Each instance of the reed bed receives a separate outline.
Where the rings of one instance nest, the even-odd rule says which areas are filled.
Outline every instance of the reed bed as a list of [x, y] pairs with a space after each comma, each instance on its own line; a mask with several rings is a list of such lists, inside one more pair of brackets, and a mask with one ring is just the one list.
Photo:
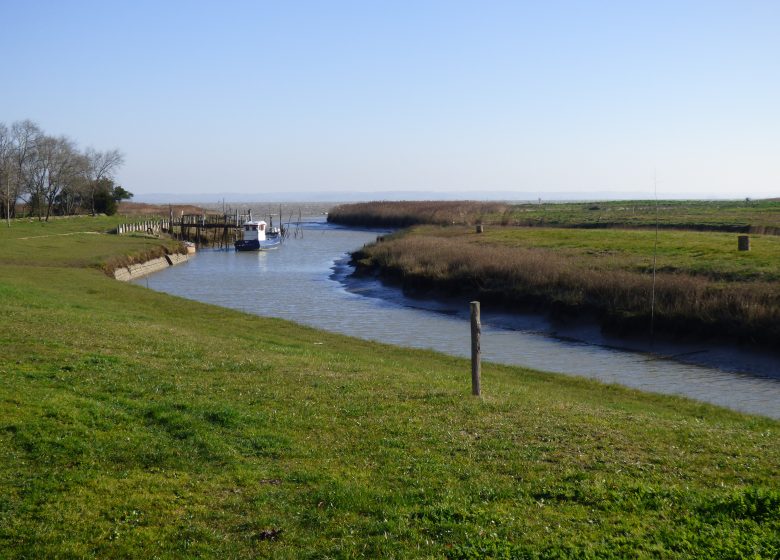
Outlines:
[[495, 215], [502, 215], [508, 211], [510, 205], [499, 202], [451, 201], [380, 201], [340, 205], [330, 210], [328, 217], [328, 221], [345, 225], [380, 227], [405, 227], [422, 224], [445, 225], [470, 225], [484, 221], [493, 220]]
[[511, 306], [530, 306], [570, 313], [588, 311], [598, 313], [604, 324], [614, 329], [635, 331], [649, 329], [651, 313], [655, 315], [656, 327], [668, 332], [697, 332], [704, 335], [723, 335], [747, 341], [771, 344], [780, 337], [780, 286], [775, 282], [728, 282], [690, 274], [661, 272], [656, 275], [654, 308], [651, 312], [653, 288], [652, 271], [646, 272], [602, 268], [597, 261], [555, 250], [468, 243], [463, 236], [400, 235], [366, 247], [354, 256], [360, 271], [374, 270], [385, 276], [400, 281], [406, 289], [433, 289], [462, 294]]
[[559, 203], [518, 203], [455, 201], [409, 201], [395, 202], [383, 201], [340, 205], [329, 213], [329, 221], [353, 226], [404, 227], [423, 224], [438, 225], [466, 225], [481, 224], [533, 227], [600, 228], [644, 228], [657, 226], [663, 229], [682, 229], [702, 231], [718, 231], [780, 235], [780, 200], [742, 201], [622, 201]]

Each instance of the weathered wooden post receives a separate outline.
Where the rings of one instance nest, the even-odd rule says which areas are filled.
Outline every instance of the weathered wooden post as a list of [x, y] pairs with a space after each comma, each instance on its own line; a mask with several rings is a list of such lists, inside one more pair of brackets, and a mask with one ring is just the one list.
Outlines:
[[472, 370], [472, 394], [476, 396], [481, 396], [481, 348], [480, 344], [481, 334], [480, 309], [480, 301], [470, 301], [471, 321], [471, 348]]
[[748, 235], [738, 235], [738, 251], [750, 251], [750, 239]]

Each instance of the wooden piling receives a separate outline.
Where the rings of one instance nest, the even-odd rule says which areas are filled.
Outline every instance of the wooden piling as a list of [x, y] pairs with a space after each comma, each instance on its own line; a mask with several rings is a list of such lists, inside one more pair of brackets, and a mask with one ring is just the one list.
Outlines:
[[475, 396], [481, 396], [481, 332], [480, 309], [480, 302], [476, 301], [470, 302], [471, 320], [471, 348], [472, 370], [472, 394]]
[[750, 251], [750, 239], [748, 235], [738, 235], [738, 251]]

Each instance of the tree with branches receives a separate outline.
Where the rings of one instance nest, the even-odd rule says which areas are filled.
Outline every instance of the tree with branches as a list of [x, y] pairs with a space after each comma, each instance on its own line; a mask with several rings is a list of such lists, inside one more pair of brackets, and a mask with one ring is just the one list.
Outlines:
[[98, 192], [102, 181], [107, 180], [113, 181], [115, 171], [123, 164], [124, 160], [123, 154], [119, 150], [115, 149], [103, 152], [88, 148], [85, 154], [87, 162], [87, 179], [89, 196], [91, 204], [91, 212], [94, 216], [96, 212], [96, 195]]
[[36, 215], [42, 220], [48, 220], [52, 214], [74, 214], [80, 209], [93, 213], [115, 211], [117, 202], [133, 197], [130, 193], [114, 183], [114, 175], [124, 161], [124, 155], [117, 149], [102, 151], [89, 148], [82, 153], [74, 140], [64, 136], [55, 137], [45, 134], [36, 123], [29, 120], [14, 122], [10, 127], [0, 121], [0, 215], [6, 218], [8, 227], [17, 211], [17, 205], [20, 201], [25, 203], [25, 212], [29, 215]]

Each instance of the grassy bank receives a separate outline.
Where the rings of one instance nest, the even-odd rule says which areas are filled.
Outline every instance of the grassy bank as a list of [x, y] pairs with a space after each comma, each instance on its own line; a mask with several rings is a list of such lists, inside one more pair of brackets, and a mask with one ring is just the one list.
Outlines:
[[[0, 338], [0, 549], [4, 557], [443, 558], [776, 557], [780, 552], [780, 423], [688, 401], [515, 368], [484, 365], [484, 399], [469, 397], [469, 365], [465, 360], [371, 343], [183, 300], [110, 280], [85, 255], [106, 241], [99, 235], [58, 236], [61, 261], [51, 266], [47, 246], [28, 246], [26, 263], [8, 260], [25, 241], [11, 229], [0, 232], [0, 312], [4, 318]], [[147, 250], [148, 239], [126, 238], [113, 256]]]
[[596, 312], [607, 327], [615, 330], [648, 332], [653, 311], [657, 331], [721, 337], [773, 346], [780, 336], [780, 236], [755, 236], [751, 252], [738, 252], [733, 233], [666, 231], [659, 233], [656, 258], [655, 301], [653, 309], [653, 268], [656, 237], [653, 231], [576, 230], [549, 228], [489, 228], [482, 235], [464, 227], [418, 227], [366, 247], [354, 255], [360, 270], [377, 272], [384, 277], [400, 281], [405, 288], [455, 292], [509, 306], [529, 306], [566, 313]]
[[166, 239], [160, 239], [140, 233], [119, 236], [107, 234], [127, 218], [99, 216], [95, 217], [74, 217], [53, 219], [49, 222], [33, 220], [16, 220], [10, 229], [3, 224], [0, 230], [0, 262], [4, 265], [22, 265], [34, 267], [85, 267], [99, 269], [109, 273], [118, 267], [140, 262], [181, 250], [179, 243]]
[[479, 223], [493, 225], [535, 227], [609, 228], [653, 228], [657, 222], [662, 229], [683, 229], [709, 231], [747, 232], [779, 235], [780, 231], [780, 200], [761, 200], [757, 201], [658, 201], [617, 201], [577, 203], [491, 203], [468, 201], [372, 202], [341, 205], [331, 210], [327, 219], [335, 223], [375, 227], [407, 227], [413, 225], [471, 225]]

